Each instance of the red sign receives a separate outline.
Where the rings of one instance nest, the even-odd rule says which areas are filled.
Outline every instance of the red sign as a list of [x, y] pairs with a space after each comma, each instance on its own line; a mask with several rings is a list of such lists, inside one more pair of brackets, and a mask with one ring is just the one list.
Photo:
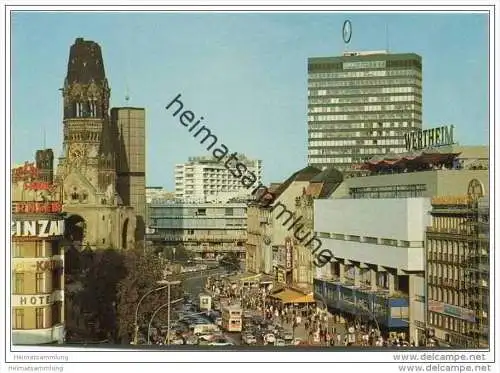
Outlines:
[[13, 169], [12, 172], [12, 177], [14, 181], [29, 180], [33, 180], [38, 178], [40, 174], [38, 169], [36, 167], [34, 162], [25, 162], [25, 164], [24, 165]]
[[27, 190], [42, 190], [53, 191], [58, 187], [54, 184], [46, 182], [26, 182], [28, 183], [24, 183], [24, 189]]
[[285, 240], [285, 245], [286, 265], [286, 269], [288, 270], [292, 269], [292, 265], [293, 245], [291, 240], [288, 236]]
[[22, 213], [58, 213], [62, 212], [62, 202], [41, 202], [29, 201], [27, 202], [14, 202], [12, 208], [13, 206], [13, 213], [17, 214]]

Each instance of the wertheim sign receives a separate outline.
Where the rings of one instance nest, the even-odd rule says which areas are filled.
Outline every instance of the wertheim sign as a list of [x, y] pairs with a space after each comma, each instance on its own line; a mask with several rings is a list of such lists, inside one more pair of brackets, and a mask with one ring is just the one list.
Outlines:
[[11, 235], [21, 237], [38, 237], [42, 238], [52, 236], [62, 236], [64, 233], [64, 220], [36, 220], [30, 221], [13, 221], [11, 224]]
[[435, 147], [454, 144], [454, 140], [453, 135], [454, 125], [439, 127], [425, 130], [421, 130], [410, 132], [405, 134], [405, 145], [407, 151], [418, 150]]

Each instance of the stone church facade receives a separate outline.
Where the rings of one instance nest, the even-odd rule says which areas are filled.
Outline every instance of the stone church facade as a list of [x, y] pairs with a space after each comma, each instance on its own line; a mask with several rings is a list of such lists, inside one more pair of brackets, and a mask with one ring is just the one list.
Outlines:
[[[110, 89], [105, 73], [101, 49], [97, 43], [78, 38], [70, 49], [67, 73], [62, 90], [64, 105], [63, 124], [64, 130], [62, 153], [56, 170], [56, 182], [62, 186], [63, 211], [67, 213], [66, 229], [70, 231], [73, 240], [82, 246], [94, 249], [105, 249], [111, 247], [118, 249], [128, 249], [140, 238], [136, 230], [137, 215], [133, 206], [121, 196], [117, 189], [118, 182], [117, 167], [120, 158], [129, 157], [126, 153], [120, 155], [119, 130], [111, 121], [109, 104], [110, 98]], [[121, 194], [134, 194], [122, 188]]]

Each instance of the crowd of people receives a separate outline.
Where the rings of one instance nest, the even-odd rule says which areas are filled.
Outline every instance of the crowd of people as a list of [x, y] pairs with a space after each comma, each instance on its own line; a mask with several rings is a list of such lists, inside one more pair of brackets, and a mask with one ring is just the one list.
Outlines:
[[243, 310], [249, 311], [261, 315], [266, 320], [270, 321], [274, 324], [290, 329], [295, 336], [302, 335], [306, 344], [329, 346], [364, 346], [387, 347], [398, 347], [415, 346], [415, 342], [409, 342], [403, 332], [384, 336], [376, 325], [369, 321], [362, 323], [359, 319], [349, 318], [345, 315], [332, 315], [314, 303], [304, 304], [285, 304], [278, 300], [270, 297], [270, 292], [264, 287], [242, 287], [222, 281], [213, 281], [208, 284], [208, 289], [215, 294], [227, 298], [229, 304], [240, 304]]

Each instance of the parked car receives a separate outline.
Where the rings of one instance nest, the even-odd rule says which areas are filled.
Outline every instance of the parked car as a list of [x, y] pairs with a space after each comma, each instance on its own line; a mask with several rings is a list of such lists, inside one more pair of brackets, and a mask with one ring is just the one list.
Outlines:
[[265, 337], [263, 338], [265, 343], [274, 344], [276, 338], [273, 333], [269, 333], [263, 336]]
[[191, 336], [186, 338], [186, 344], [189, 345], [197, 345], [199, 342], [198, 338], [195, 336]]
[[235, 344], [225, 339], [217, 339], [209, 343], [210, 346], [231, 346]]
[[182, 345], [184, 344], [184, 340], [181, 338], [175, 338], [170, 341], [170, 344], [175, 345]]
[[247, 345], [252, 345], [257, 343], [257, 340], [255, 336], [251, 334], [244, 334], [242, 338], [242, 342]]
[[297, 337], [293, 339], [292, 344], [296, 346], [303, 344], [304, 344], [304, 341], [300, 338]]
[[274, 343], [275, 346], [286, 346], [286, 344], [284, 340], [282, 339], [276, 339]]

